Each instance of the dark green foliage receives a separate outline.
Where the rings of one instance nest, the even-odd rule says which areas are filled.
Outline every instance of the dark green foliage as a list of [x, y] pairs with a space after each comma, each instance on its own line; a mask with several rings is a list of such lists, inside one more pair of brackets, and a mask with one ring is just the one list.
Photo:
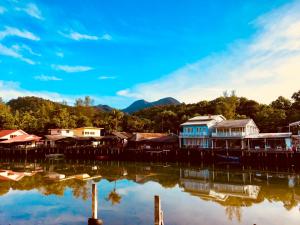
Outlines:
[[69, 106], [64, 103], [58, 103], [35, 97], [21, 97], [11, 100], [7, 104], [0, 98], [0, 129], [13, 129], [18, 128], [30, 133], [41, 134], [45, 134], [49, 128], [70, 128], [88, 126], [104, 127], [106, 134], [115, 131], [142, 132], [169, 132], [178, 133], [180, 128], [180, 124], [197, 115], [222, 114], [228, 119], [252, 118], [256, 123], [262, 132], [267, 132], [288, 131], [288, 123], [300, 120], [300, 91], [294, 93], [291, 100], [285, 98], [281, 96], [279, 97], [269, 105], [261, 104], [253, 100], [249, 100], [243, 97], [237, 97], [234, 92], [230, 93], [224, 92], [223, 96], [210, 101], [203, 101], [193, 104], [175, 104], [160, 106], [155, 106], [136, 112], [132, 115], [125, 114], [121, 111], [113, 109], [109, 110], [101, 110], [101, 107], [94, 107], [92, 99], [88, 96], [83, 99], [77, 99], [74, 106]]

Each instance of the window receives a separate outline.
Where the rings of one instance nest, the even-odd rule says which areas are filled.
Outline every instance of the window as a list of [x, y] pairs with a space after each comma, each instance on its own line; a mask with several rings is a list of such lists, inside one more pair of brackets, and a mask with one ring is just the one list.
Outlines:
[[10, 135], [10, 138], [13, 138], [17, 136], [18, 135]]
[[69, 130], [66, 130], [66, 133], [69, 133]]

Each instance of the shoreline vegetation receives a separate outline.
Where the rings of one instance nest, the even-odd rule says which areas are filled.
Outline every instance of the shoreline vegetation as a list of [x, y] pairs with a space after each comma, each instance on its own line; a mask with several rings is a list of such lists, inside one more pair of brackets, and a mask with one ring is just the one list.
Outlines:
[[290, 100], [281, 96], [269, 104], [262, 104], [244, 97], [237, 97], [234, 91], [230, 93], [224, 92], [222, 96], [210, 101], [202, 101], [192, 104], [187, 104], [183, 103], [175, 105], [158, 106], [147, 108], [132, 114], [125, 113], [120, 110], [114, 109], [108, 112], [102, 110], [93, 105], [93, 101], [88, 95], [83, 99], [76, 99], [74, 106], [69, 106], [64, 102], [60, 103], [36, 97], [21, 97], [4, 102], [0, 96], [0, 129], [21, 129], [27, 132], [39, 135], [47, 133], [48, 129], [55, 128], [69, 128], [93, 126], [104, 128], [106, 135], [115, 131], [140, 132], [164, 132], [179, 133], [179, 125], [190, 118], [199, 115], [220, 114], [224, 115], [227, 119], [234, 119], [253, 118], [261, 132], [283, 132], [288, 130], [287, 125], [294, 121], [300, 120], [300, 90], [292, 95]]

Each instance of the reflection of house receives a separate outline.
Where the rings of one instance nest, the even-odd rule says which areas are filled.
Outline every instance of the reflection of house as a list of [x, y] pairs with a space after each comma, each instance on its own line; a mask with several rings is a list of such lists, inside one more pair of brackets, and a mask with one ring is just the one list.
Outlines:
[[186, 122], [182, 124], [181, 123], [182, 131], [180, 134], [180, 147], [192, 147], [207, 148], [211, 147], [211, 143], [210, 138], [213, 128], [217, 123], [219, 123], [225, 119], [226, 118], [221, 115], [210, 115], [206, 116], [198, 116], [190, 119]]
[[[212, 171], [211, 173], [209, 170], [194, 170], [186, 169], [180, 171], [180, 184], [183, 186], [184, 190], [194, 195], [200, 196], [204, 198], [217, 200], [220, 201], [226, 201], [230, 197], [236, 197], [246, 199], [257, 199], [260, 190], [259, 186], [249, 184], [245, 184], [244, 175], [243, 180], [241, 184], [235, 182], [231, 183], [229, 179], [230, 175], [227, 173], [220, 173], [217, 181], [215, 178], [216, 174]], [[226, 177], [226, 181], [222, 178]]]

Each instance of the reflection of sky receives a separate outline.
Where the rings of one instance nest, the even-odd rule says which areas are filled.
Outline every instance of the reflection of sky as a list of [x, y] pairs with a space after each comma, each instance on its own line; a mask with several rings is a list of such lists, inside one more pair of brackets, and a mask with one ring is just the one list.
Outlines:
[[[291, 225], [295, 224], [299, 224], [300, 214], [297, 206], [288, 211], [284, 208], [282, 202], [271, 203], [267, 201], [247, 207], [241, 207], [241, 222], [239, 223], [235, 215], [231, 221], [229, 221], [225, 212], [225, 207], [213, 201], [205, 201], [197, 197], [190, 195], [177, 186], [173, 188], [164, 188], [159, 184], [155, 182], [148, 182], [144, 184], [139, 184], [126, 180], [119, 180], [116, 185], [117, 191], [122, 197], [120, 204], [114, 205], [107, 201], [107, 197], [114, 187], [114, 182], [109, 182], [103, 179], [98, 185], [98, 193], [99, 215], [106, 225], [146, 225], [153, 224], [153, 195], [160, 195], [164, 212], [165, 222], [166, 225], [199, 225], [207, 224], [211, 225], [220, 224], [269, 224], [280, 225], [287, 224]], [[10, 192], [0, 197], [0, 224], [55, 224], [87, 224], [87, 220], [91, 213], [91, 201], [73, 197], [71, 188], [66, 190], [63, 196], [59, 196], [53, 195], [45, 196], [36, 190], [26, 191], [22, 191], [10, 190]]]

